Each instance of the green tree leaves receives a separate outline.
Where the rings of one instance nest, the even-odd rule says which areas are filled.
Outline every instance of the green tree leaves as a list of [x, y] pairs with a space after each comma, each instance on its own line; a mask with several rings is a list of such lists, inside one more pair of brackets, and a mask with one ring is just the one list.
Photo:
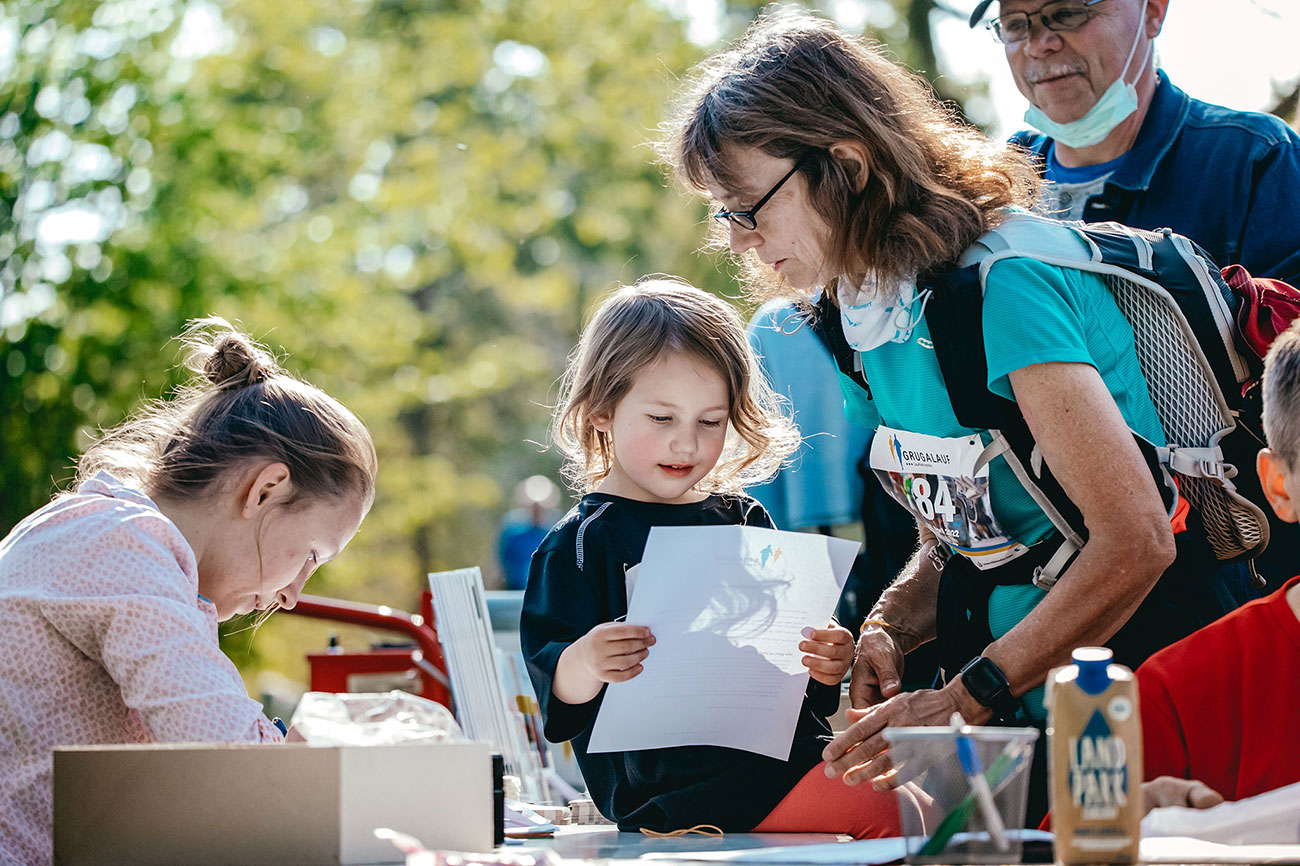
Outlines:
[[[734, 296], [728, 267], [696, 253], [703, 238], [704, 205], [670, 192], [647, 147], [678, 77], [704, 53], [686, 38], [686, 23], [646, 0], [317, 0], [271, 4], [249, 0], [12, 0], [0, 12], [0, 478], [0, 532], [49, 499], [92, 433], [175, 384], [176, 336], [187, 318], [218, 312], [290, 354], [288, 367], [338, 397], [369, 423], [382, 459], [378, 499], [347, 555], [314, 580], [310, 591], [414, 608], [426, 571], [479, 564], [492, 576], [496, 522], [516, 481], [538, 472], [554, 477], [558, 460], [542, 451], [555, 381], [592, 302], [610, 286], [656, 272], [674, 273]], [[277, 647], [273, 621], [255, 646]], [[737, 23], [754, 14], [751, 4], [735, 4]]]

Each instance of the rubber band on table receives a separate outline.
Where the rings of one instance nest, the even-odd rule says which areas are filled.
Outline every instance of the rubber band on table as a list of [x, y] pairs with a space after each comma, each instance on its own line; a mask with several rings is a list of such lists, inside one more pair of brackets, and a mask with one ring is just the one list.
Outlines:
[[665, 838], [678, 837], [690, 834], [696, 834], [720, 838], [724, 836], [724, 832], [717, 826], [710, 824], [701, 824], [688, 828], [684, 828], [666, 832], [659, 832], [644, 828], [639, 829], [641, 833], [652, 838]]

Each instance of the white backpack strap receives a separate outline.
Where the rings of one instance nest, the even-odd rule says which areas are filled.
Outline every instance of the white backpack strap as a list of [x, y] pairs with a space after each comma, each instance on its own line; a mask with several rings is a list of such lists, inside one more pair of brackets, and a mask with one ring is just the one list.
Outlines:
[[1221, 447], [1217, 445], [1210, 447], [1184, 447], [1172, 446], [1157, 448], [1157, 453], [1161, 463], [1168, 466], [1172, 471], [1184, 476], [1217, 480], [1221, 483], [1236, 476], [1237, 470], [1234, 465], [1226, 463]]
[[1050, 588], [1073, 557], [1083, 546], [1084, 540], [1068, 522], [1026, 469], [1000, 430], [990, 430], [991, 443], [981, 454], [979, 460], [991, 459], [1000, 454], [1019, 482], [1064, 539], [1061, 547], [1047, 564], [1035, 570], [1034, 583], [1044, 589]]
[[1050, 590], [1057, 582], [1061, 574], [1079, 551], [1075, 538], [1066, 538], [1047, 563], [1034, 569], [1032, 580], [1033, 585], [1045, 591]]
[[958, 267], [964, 268], [979, 264], [989, 257], [1011, 249], [1009, 242], [995, 228], [978, 239], [962, 253], [958, 261]]
[[976, 475], [996, 457], [1010, 450], [1010, 444], [1003, 435], [992, 436], [992, 440], [977, 457], [972, 472]]
[[989, 268], [995, 263], [1005, 258], [1025, 257], [1063, 266], [1088, 269], [1088, 265], [1101, 260], [1101, 252], [1086, 236], [1075, 228], [1073, 224], [1016, 211], [1007, 213], [1002, 222], [978, 239], [963, 253], [958, 262], [959, 267], [980, 266], [981, 284], [986, 281]]

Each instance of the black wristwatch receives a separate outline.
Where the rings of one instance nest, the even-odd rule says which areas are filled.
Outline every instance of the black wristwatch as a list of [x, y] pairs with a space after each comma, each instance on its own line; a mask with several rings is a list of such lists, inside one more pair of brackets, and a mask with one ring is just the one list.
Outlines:
[[982, 655], [973, 659], [963, 667], [960, 673], [961, 680], [966, 689], [976, 701], [993, 711], [995, 718], [999, 720], [1014, 720], [1021, 705], [1019, 699], [1011, 694], [1007, 678], [993, 661]]

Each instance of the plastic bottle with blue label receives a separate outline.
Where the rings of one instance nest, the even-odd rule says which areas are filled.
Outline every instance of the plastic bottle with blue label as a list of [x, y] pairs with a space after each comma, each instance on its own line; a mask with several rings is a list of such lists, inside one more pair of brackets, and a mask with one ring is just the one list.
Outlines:
[[1050, 799], [1056, 863], [1064, 864], [1129, 864], [1138, 862], [1142, 811], [1142, 743], [1136, 679], [1130, 669], [1112, 662], [1113, 653], [1107, 648], [1088, 647], [1074, 650], [1072, 664], [1054, 670], [1047, 680]]

